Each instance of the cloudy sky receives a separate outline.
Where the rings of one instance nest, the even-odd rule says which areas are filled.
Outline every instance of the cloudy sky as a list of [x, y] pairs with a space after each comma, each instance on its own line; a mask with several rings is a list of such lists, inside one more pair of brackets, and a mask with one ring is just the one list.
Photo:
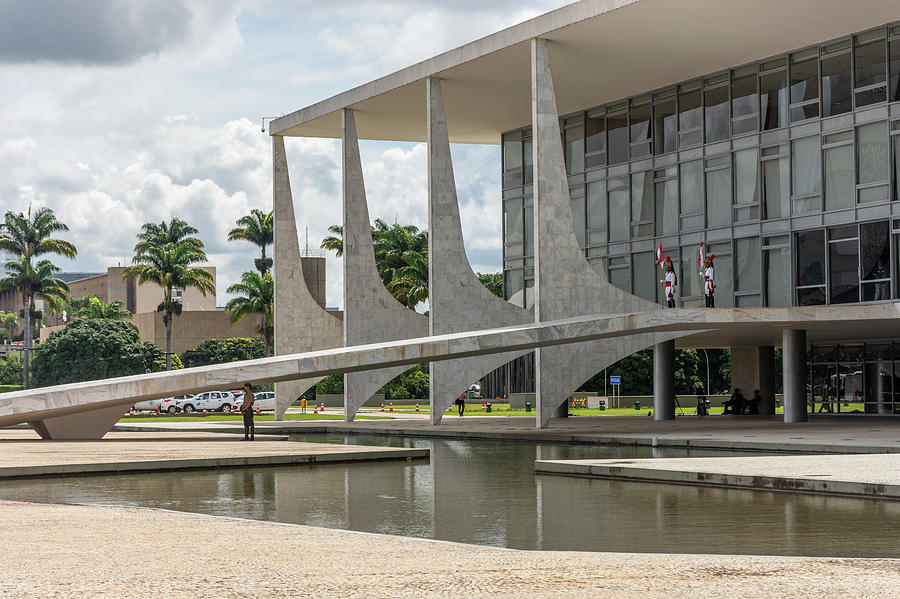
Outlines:
[[[0, 0], [0, 211], [24, 211], [29, 206], [50, 206], [71, 229], [67, 236], [80, 250], [76, 261], [56, 260], [65, 271], [101, 271], [112, 265], [128, 263], [140, 225], [179, 216], [199, 229], [212, 265], [218, 268], [218, 304], [227, 301], [225, 289], [250, 267], [255, 250], [248, 244], [224, 240], [235, 220], [253, 208], [271, 209], [271, 143], [260, 129], [260, 117], [291, 112], [355, 86], [565, 4], [567, 0], [344, 0], [318, 1], [246, 0]], [[500, 230], [499, 147], [462, 145], [452, 147], [469, 259], [476, 270], [491, 272], [501, 269]], [[363, 142], [362, 153], [371, 217], [426, 226], [426, 151], [421, 144]], [[337, 140], [287, 138], [287, 150], [302, 246], [306, 226], [311, 246], [317, 247], [328, 226], [340, 222], [340, 148]], [[328, 305], [341, 306], [341, 260], [328, 257]]]

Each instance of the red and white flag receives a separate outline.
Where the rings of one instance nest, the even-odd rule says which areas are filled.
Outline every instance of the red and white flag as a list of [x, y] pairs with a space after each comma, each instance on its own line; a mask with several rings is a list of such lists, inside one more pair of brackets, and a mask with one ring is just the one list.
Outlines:
[[701, 240], [698, 256], [698, 267], [702, 267], [704, 263], [704, 254], [703, 243]]
[[663, 251], [662, 253], [661, 241], [656, 252], [657, 262], [656, 262], [658, 265], [662, 264], [663, 260]]

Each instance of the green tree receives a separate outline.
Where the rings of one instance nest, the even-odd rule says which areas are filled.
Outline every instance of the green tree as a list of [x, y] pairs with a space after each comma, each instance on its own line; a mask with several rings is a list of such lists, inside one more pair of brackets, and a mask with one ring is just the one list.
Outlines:
[[23, 379], [23, 362], [21, 353], [17, 352], [13, 352], [5, 358], [0, 358], [0, 386], [5, 385], [22, 385]]
[[132, 313], [128, 310], [124, 309], [124, 305], [122, 301], [116, 300], [110, 303], [104, 303], [98, 296], [91, 294], [87, 294], [81, 298], [72, 298], [69, 302], [66, 310], [69, 314], [71, 319], [82, 318], [108, 319], [119, 320], [128, 320], [132, 318]]
[[[37, 386], [43, 386], [146, 373], [164, 370], [166, 365], [162, 350], [151, 342], [141, 342], [137, 329], [132, 323], [108, 319], [78, 319], [55, 332], [35, 351], [34, 364], [34, 381]], [[176, 367], [180, 367], [180, 361], [175, 362]]]
[[0, 310], [0, 340], [7, 339], [12, 339], [12, 334], [18, 327], [18, 319], [14, 313]]
[[481, 272], [475, 274], [479, 280], [490, 292], [502, 299], [504, 295], [503, 288], [503, 276], [501, 272], [493, 273], [479, 273]]
[[328, 227], [328, 231], [332, 233], [332, 235], [324, 237], [319, 247], [326, 250], [334, 251], [337, 257], [342, 257], [343, 253], [343, 242], [342, 237], [343, 233], [343, 229], [342, 225], [333, 225]]
[[270, 272], [265, 272], [262, 276], [252, 271], [242, 273], [241, 281], [230, 286], [227, 291], [231, 294], [239, 294], [232, 298], [226, 305], [226, 309], [230, 314], [231, 323], [235, 324], [245, 317], [251, 315], [258, 315], [260, 320], [257, 331], [262, 337], [265, 343], [265, 357], [269, 357], [274, 338], [274, 289], [273, 280]]
[[[696, 349], [676, 349], [675, 358], [676, 369], [675, 374], [675, 390], [676, 394], [695, 394], [698, 388], [705, 388], [705, 361], [700, 358]], [[700, 373], [701, 369], [700, 365], [703, 361], [703, 376], [701, 381]]]
[[396, 299], [411, 309], [415, 309], [418, 305], [428, 299], [428, 257], [414, 251], [408, 251], [402, 256], [406, 265], [395, 270], [391, 280], [386, 287]]
[[173, 318], [181, 314], [183, 306], [181, 300], [173, 296], [173, 289], [185, 290], [194, 287], [204, 295], [215, 292], [214, 280], [209, 272], [192, 264], [206, 262], [206, 254], [193, 243], [186, 240], [176, 244], [169, 242], [159, 245], [150, 244], [143, 246], [145, 251], [137, 253], [133, 259], [133, 265], [123, 270], [123, 278], [137, 278], [140, 283], [153, 283], [162, 288], [164, 293], [163, 299], [156, 311], [164, 313], [163, 321], [166, 328], [166, 371], [171, 369], [172, 344], [171, 333]]
[[138, 242], [133, 249], [136, 255], [144, 254], [153, 248], [162, 246], [168, 243], [176, 245], [186, 243], [201, 251], [204, 245], [199, 238], [194, 237], [199, 231], [181, 219], [173, 216], [167, 224], [164, 220], [158, 224], [152, 223], [146, 223], [142, 226], [141, 231], [137, 236]]
[[[59, 270], [48, 261], [43, 260], [35, 266], [33, 259], [42, 256], [54, 254], [72, 259], [77, 253], [75, 246], [69, 242], [51, 237], [55, 233], [68, 231], [68, 227], [57, 219], [52, 209], [43, 207], [33, 213], [30, 206], [26, 214], [7, 211], [0, 226], [0, 250], [4, 250], [18, 257], [18, 260], [7, 264], [7, 270], [13, 270], [12, 274], [0, 281], [0, 289], [16, 290], [21, 293], [23, 303], [24, 331], [23, 383], [26, 389], [29, 385], [29, 371], [33, 341], [32, 318], [34, 314], [34, 304], [35, 294], [40, 292], [43, 281], [48, 281], [47, 294], [52, 301], [56, 298], [54, 289], [68, 289], [50, 281], [52, 273]], [[42, 273], [48, 276], [42, 278]]]
[[254, 208], [249, 215], [242, 216], [236, 222], [237, 227], [233, 228], [228, 235], [228, 241], [245, 240], [259, 247], [261, 251], [261, 257], [254, 260], [255, 266], [261, 275], [265, 275], [272, 266], [272, 259], [266, 256], [266, 247], [273, 243], [274, 230], [273, 225], [273, 210], [267, 213]]
[[181, 360], [185, 367], [192, 367], [246, 360], [258, 359], [265, 356], [264, 342], [260, 339], [244, 338], [229, 338], [227, 339], [211, 339], [203, 342], [195, 348], [185, 351], [181, 356]]

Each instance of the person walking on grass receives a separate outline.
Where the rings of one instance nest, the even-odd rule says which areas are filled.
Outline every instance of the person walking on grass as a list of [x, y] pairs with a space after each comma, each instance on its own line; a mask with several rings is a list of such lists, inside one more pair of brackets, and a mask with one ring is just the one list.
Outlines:
[[247, 382], [243, 384], [244, 394], [243, 401], [240, 410], [243, 416], [244, 430], [245, 436], [243, 440], [247, 441], [251, 441], [255, 440], [255, 435], [253, 415], [253, 405], [255, 400], [255, 396], [251, 389], [251, 383]]

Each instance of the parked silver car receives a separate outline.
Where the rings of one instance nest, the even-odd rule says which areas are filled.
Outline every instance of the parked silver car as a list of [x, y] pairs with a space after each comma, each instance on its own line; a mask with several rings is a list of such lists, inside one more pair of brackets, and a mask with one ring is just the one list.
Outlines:
[[138, 402], [134, 404], [133, 409], [137, 411], [158, 411], [173, 414], [178, 411], [177, 402], [183, 400], [193, 397], [193, 395], [181, 395], [177, 396], [159, 399], [149, 400]]
[[176, 403], [178, 409], [182, 409], [186, 413], [190, 413], [203, 410], [214, 411], [231, 412], [235, 407], [235, 401], [232, 394], [226, 391], [207, 391], [189, 397]]

